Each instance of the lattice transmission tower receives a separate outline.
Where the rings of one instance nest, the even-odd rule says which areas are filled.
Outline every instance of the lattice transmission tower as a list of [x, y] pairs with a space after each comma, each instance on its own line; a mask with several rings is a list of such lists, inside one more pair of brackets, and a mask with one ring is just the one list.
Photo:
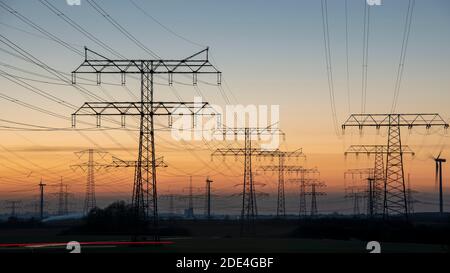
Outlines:
[[286, 159], [293, 158], [297, 159], [301, 157], [306, 158], [301, 149], [297, 150], [288, 152], [286, 151], [281, 151], [277, 152], [278, 161], [278, 165], [260, 166], [258, 169], [264, 172], [269, 171], [278, 173], [277, 201], [277, 206], [276, 213], [277, 217], [286, 217], [285, 200], [285, 174], [293, 172], [298, 171], [301, 166], [285, 165]]
[[83, 150], [74, 154], [80, 159], [87, 154], [88, 156], [88, 161], [78, 164], [71, 165], [70, 168], [73, 170], [78, 169], [78, 168], [87, 173], [86, 188], [85, 199], [83, 208], [83, 212], [86, 216], [92, 209], [96, 208], [95, 180], [95, 172], [101, 169], [106, 164], [99, 163], [94, 160], [95, 155], [97, 155], [103, 159], [107, 153], [103, 151], [99, 150], [92, 149]]
[[[140, 76], [140, 101], [134, 102], [87, 102], [73, 114], [73, 126], [75, 126], [75, 117], [81, 115], [97, 116], [97, 125], [100, 126], [101, 116], [117, 116], [121, 118], [122, 126], [125, 126], [125, 116], [140, 116], [140, 126], [138, 154], [136, 172], [132, 196], [132, 205], [137, 218], [146, 220], [150, 218], [154, 229], [158, 229], [157, 187], [154, 118], [158, 116], [168, 116], [170, 125], [172, 116], [188, 114], [192, 116], [202, 114], [206, 109], [210, 108], [208, 103], [184, 102], [161, 102], [155, 101], [154, 90], [154, 75], [167, 75], [169, 85], [173, 84], [173, 74], [190, 74], [193, 78], [193, 85], [197, 84], [197, 74], [217, 74], [217, 84], [221, 85], [221, 73], [208, 60], [208, 48], [183, 59], [109, 59], [95, 52], [85, 48], [85, 59], [81, 65], [72, 72], [72, 82], [76, 84], [76, 75], [86, 73], [97, 75], [97, 83], [101, 85], [101, 74], [121, 74], [121, 83], [125, 86], [127, 74], [135, 74]], [[94, 54], [92, 59], [87, 53]], [[153, 239], [159, 240], [158, 234]], [[180, 109], [185, 110], [180, 113]]]
[[315, 218], [318, 214], [317, 196], [325, 196], [326, 192], [318, 190], [321, 188], [327, 187], [325, 183], [320, 181], [312, 181], [306, 183], [306, 186], [310, 188], [310, 190], [305, 192], [305, 195], [310, 195], [311, 197], [311, 209], [310, 216]]
[[[346, 156], [349, 154], [354, 154], [357, 156], [364, 154], [368, 156], [373, 155], [375, 159], [374, 163], [373, 176], [372, 194], [370, 198], [372, 201], [371, 203], [374, 215], [382, 214], [383, 210], [384, 202], [385, 176], [386, 169], [385, 168], [385, 157], [388, 152], [388, 145], [351, 145], [344, 154]], [[402, 145], [402, 154], [409, 154], [414, 156], [414, 153], [410, 147], [406, 145]]]
[[278, 149], [272, 150], [263, 150], [259, 148], [252, 148], [252, 138], [258, 138], [262, 135], [268, 135], [274, 137], [284, 136], [284, 133], [280, 129], [269, 127], [264, 128], [256, 127], [228, 128], [224, 128], [216, 131], [224, 135], [224, 139], [230, 135], [236, 138], [239, 135], [244, 135], [245, 144], [244, 148], [223, 148], [217, 149], [212, 153], [212, 157], [217, 156], [233, 156], [236, 158], [240, 156], [244, 156], [244, 173], [242, 197], [241, 222], [241, 235], [252, 235], [255, 231], [254, 222], [257, 215], [256, 206], [256, 202], [255, 187], [253, 179], [252, 159], [255, 157], [268, 157], [273, 158], [277, 157], [280, 152]]
[[299, 218], [305, 218], [307, 215], [307, 199], [306, 201], [307, 184], [309, 184], [318, 180], [320, 173], [316, 166], [315, 168], [304, 168], [296, 170], [297, 176], [297, 178], [293, 178], [288, 180], [290, 182], [294, 183], [298, 183], [299, 187]]
[[449, 124], [444, 121], [440, 115], [435, 114], [352, 114], [345, 122], [342, 126], [342, 130], [348, 127], [357, 127], [361, 130], [365, 127], [374, 127], [378, 129], [384, 127], [388, 127], [388, 133], [384, 190], [383, 216], [386, 218], [391, 215], [398, 214], [408, 220], [408, 211], [403, 162], [403, 152], [401, 138], [401, 127], [406, 127], [410, 129], [414, 127], [421, 127], [430, 128], [436, 126], [441, 126], [448, 129]]

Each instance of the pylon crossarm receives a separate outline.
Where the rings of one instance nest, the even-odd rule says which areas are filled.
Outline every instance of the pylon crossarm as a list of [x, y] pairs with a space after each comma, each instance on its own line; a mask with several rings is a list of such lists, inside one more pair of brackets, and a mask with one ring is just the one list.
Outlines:
[[[221, 84], [221, 72], [210, 63], [208, 57], [208, 49], [202, 50], [186, 58], [182, 59], [110, 59], [99, 54], [89, 49], [85, 48], [85, 59], [72, 73], [72, 79], [73, 83], [76, 83], [76, 74], [97, 74], [98, 85], [101, 83], [100, 74], [122, 74], [122, 83], [125, 83], [125, 74], [141, 74], [145, 73], [160, 74], [167, 74], [171, 75], [176, 74], [217, 74], [217, 83]], [[172, 76], [169, 76], [169, 81], [171, 81]], [[88, 53], [92, 53], [92, 57]]]
[[[433, 126], [442, 126], [448, 129], [449, 125], [438, 113], [434, 113], [430, 114], [352, 114], [345, 122], [342, 126], [342, 130], [348, 127], [358, 127], [360, 128], [368, 126], [369, 127], [387, 127], [392, 125], [411, 128], [418, 126], [429, 128]], [[391, 123], [391, 117], [396, 117], [399, 121], [394, 124]]]
[[267, 165], [263, 166], [259, 166], [258, 169], [258, 170], [265, 171], [277, 171], [294, 172], [301, 172], [304, 168], [301, 166], [286, 166], [286, 165], [281, 167], [278, 165]]
[[76, 116], [87, 115], [134, 115], [139, 116], [143, 114], [142, 109], [142, 105], [153, 106], [153, 112], [148, 114], [159, 115], [219, 115], [219, 113], [206, 102], [150, 102], [146, 103], [138, 102], [86, 102], [71, 115], [78, 115]]
[[[123, 160], [116, 157], [113, 157], [113, 159], [111, 163], [106, 165], [105, 167], [108, 168], [130, 168], [138, 166], [137, 161], [127, 160]], [[160, 157], [156, 159], [156, 167], [168, 167], [168, 165], [164, 162], [164, 158], [162, 157]], [[148, 164], [151, 165], [151, 163]]]
[[372, 168], [366, 168], [362, 169], [350, 169], [346, 171], [345, 170], [344, 177], [345, 178], [349, 175], [351, 175], [353, 177], [355, 175], [361, 175], [359, 176], [365, 175], [372, 176], [374, 173], [374, 169]]
[[[150, 102], [146, 103], [140, 102], [86, 102], [72, 114], [72, 126], [76, 127], [76, 116], [95, 116], [97, 119], [97, 126], [100, 127], [101, 123], [101, 116], [121, 116], [121, 125], [125, 127], [125, 116], [155, 115], [153, 116], [169, 116], [169, 118], [173, 116], [192, 116], [193, 119], [196, 116], [219, 116], [220, 114], [206, 102]], [[152, 106], [143, 107], [143, 104]], [[152, 109], [152, 111], [148, 113], [148, 109]], [[171, 125], [171, 121], [169, 119], [169, 125]]]
[[[236, 139], [238, 135], [245, 135], [246, 133], [250, 136], [257, 137], [264, 135], [269, 135], [274, 136], [278, 135], [283, 137], [284, 140], [285, 136], [285, 133], [281, 130], [277, 128], [273, 128], [272, 126], [264, 127], [266, 128], [256, 127], [241, 127], [231, 128], [224, 126], [222, 127], [224, 128], [218, 128], [213, 130], [213, 134], [218, 135], [218, 134], [223, 135], [224, 139], [227, 139], [226, 136], [235, 136]], [[300, 151], [301, 153], [301, 148]]]
[[[224, 149], [217, 149], [210, 155], [215, 156], [245, 156], [246, 152], [245, 148], [226, 148]], [[275, 158], [277, 154], [279, 151], [278, 149], [274, 150], [264, 150], [253, 148], [249, 149], [248, 148], [248, 152], [252, 154], [252, 156], [263, 157], [268, 157]]]
[[[388, 153], [388, 149], [387, 145], [352, 145], [346, 150], [345, 155], [350, 154], [357, 154], [355, 155], [361, 154], [365, 154], [369, 155], [379, 153], [383, 154], [387, 154]], [[410, 147], [406, 145], [402, 145], [402, 153], [405, 154], [410, 154], [414, 156], [415, 153], [413, 151]]]

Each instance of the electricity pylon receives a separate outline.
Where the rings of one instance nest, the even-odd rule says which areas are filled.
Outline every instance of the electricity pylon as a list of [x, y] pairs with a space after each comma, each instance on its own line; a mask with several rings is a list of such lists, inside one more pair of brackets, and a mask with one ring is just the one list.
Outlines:
[[67, 185], [65, 184], [63, 184], [63, 179], [61, 176], [60, 182], [58, 185], [59, 190], [55, 193], [52, 194], [55, 195], [56, 195], [58, 202], [58, 207], [57, 214], [60, 215], [64, 215], [68, 214], [68, 199], [71, 194], [67, 192]]
[[[373, 210], [373, 214], [381, 214], [384, 202], [384, 190], [385, 188], [384, 183], [386, 182], [385, 177], [385, 167], [384, 157], [388, 152], [388, 145], [351, 145], [344, 154], [346, 156], [349, 154], [354, 154], [357, 156], [360, 154], [365, 154], [369, 156], [373, 154], [375, 158], [374, 164], [373, 183], [373, 191], [371, 196], [372, 200], [371, 204]], [[402, 145], [402, 154], [410, 154], [414, 157], [414, 153], [408, 145]]]
[[18, 207], [18, 205], [20, 205], [22, 201], [16, 200], [9, 200], [5, 201], [6, 204], [10, 204], [9, 205], [7, 208], [11, 209], [10, 217], [16, 217], [16, 211]]
[[[306, 193], [306, 184], [312, 182], [317, 181], [318, 177], [320, 173], [318, 169], [316, 167], [314, 168], [308, 168], [297, 171], [298, 176], [297, 178], [293, 178], [288, 180], [289, 182], [298, 183], [299, 185], [299, 218], [303, 218], [307, 216]], [[314, 177], [309, 177], [312, 176]]]
[[78, 168], [87, 173], [86, 192], [84, 205], [83, 209], [83, 213], [86, 215], [93, 209], [96, 207], [95, 182], [94, 173], [102, 168], [105, 164], [98, 163], [94, 161], [94, 155], [98, 155], [103, 159], [106, 154], [106, 152], [98, 150], [92, 149], [83, 150], [75, 153], [75, 154], [80, 160], [86, 153], [88, 156], [88, 161], [83, 163], [72, 165], [70, 166], [73, 171]]
[[279, 136], [284, 134], [280, 129], [269, 127], [264, 128], [256, 127], [228, 128], [224, 128], [217, 131], [224, 135], [224, 137], [231, 134], [236, 137], [239, 135], [244, 135], [245, 144], [244, 148], [234, 148], [216, 149], [212, 154], [212, 156], [232, 156], [236, 157], [240, 156], [244, 156], [244, 176], [242, 196], [241, 223], [241, 235], [252, 235], [255, 231], [254, 222], [257, 215], [256, 206], [256, 200], [255, 189], [253, 180], [252, 161], [252, 157], [269, 157], [273, 158], [277, 156], [280, 151], [278, 149], [274, 150], [264, 150], [256, 148], [252, 148], [252, 140], [255, 136], [259, 138], [262, 135]]
[[[134, 177], [135, 179], [137, 173], [138, 161], [127, 160], [123, 160], [113, 156], [112, 158], [112, 162], [103, 166], [108, 169], [109, 168], [134, 168]], [[156, 166], [156, 168], [160, 167], [165, 168], [169, 166], [164, 162], [164, 157], [162, 157], [156, 158], [155, 168]], [[133, 187], [137, 185], [134, 182]], [[135, 189], [133, 188], [133, 192], [135, 192]]]
[[189, 186], [184, 188], [183, 187], [183, 192], [187, 191], [187, 195], [181, 197], [188, 200], [187, 210], [186, 208], [185, 212], [185, 216], [189, 218], [195, 218], [194, 211], [194, 199], [197, 199], [204, 198], [204, 195], [200, 194], [195, 194], [194, 196], [194, 190], [199, 193], [202, 189], [199, 187], [193, 187], [192, 178], [192, 176], [189, 176]]
[[403, 152], [401, 138], [401, 127], [406, 127], [411, 128], [419, 126], [429, 128], [436, 126], [441, 126], [448, 129], [449, 124], [445, 122], [439, 114], [352, 114], [345, 122], [342, 126], [342, 130], [348, 127], [358, 127], [361, 131], [363, 127], [374, 127], [378, 129], [381, 127], [388, 127], [388, 135], [386, 161], [386, 167], [384, 189], [383, 217], [387, 218], [392, 214], [399, 214], [408, 219], [408, 212], [403, 163]]
[[277, 153], [278, 161], [278, 165], [261, 166], [257, 169], [264, 171], [262, 172], [270, 171], [274, 172], [278, 172], [278, 187], [277, 204], [277, 208], [276, 212], [278, 217], [286, 217], [285, 204], [285, 181], [284, 177], [287, 172], [292, 172], [292, 167], [296, 169], [301, 166], [285, 165], [287, 158], [295, 158], [297, 159], [301, 157], [306, 158], [301, 149], [297, 150], [288, 152], [286, 151], [280, 151]]
[[[88, 73], [97, 75], [97, 83], [101, 85], [101, 74], [120, 74], [122, 86], [126, 83], [126, 74], [140, 74], [140, 102], [87, 102], [73, 114], [73, 126], [75, 126], [75, 116], [80, 115], [89, 115], [97, 117], [97, 125], [100, 126], [100, 119], [102, 115], [120, 116], [122, 125], [125, 126], [125, 117], [129, 115], [140, 116], [140, 127], [138, 155], [136, 172], [132, 196], [132, 203], [137, 219], [145, 219], [151, 218], [153, 227], [156, 231], [158, 226], [157, 191], [156, 164], [154, 122], [155, 116], [169, 116], [169, 125], [171, 125], [171, 116], [184, 114], [199, 115], [209, 107], [209, 103], [181, 102], [156, 102], [154, 98], [154, 75], [168, 75], [169, 86], [173, 84], [173, 74], [191, 74], [193, 78], [193, 85], [197, 85], [197, 74], [217, 74], [217, 84], [221, 85], [221, 73], [208, 60], [208, 48], [183, 59], [128, 59], [116, 60], [107, 58], [97, 53], [85, 48], [85, 61], [72, 72], [72, 82], [76, 83], [76, 74]], [[95, 58], [88, 58], [88, 53], [92, 53]], [[155, 240], [159, 240], [159, 236], [155, 234]], [[180, 113], [180, 109], [186, 110]]]
[[[344, 179], [346, 180], [349, 175], [352, 179], [352, 184], [345, 187], [345, 198], [353, 198], [353, 213], [356, 217], [361, 214], [360, 206], [359, 205], [361, 200], [367, 199], [367, 215], [373, 215], [375, 204], [375, 197], [374, 178], [375, 168], [363, 168], [359, 169], [349, 169], [344, 172]], [[359, 181], [355, 183], [355, 176], [359, 177]]]
[[311, 197], [311, 209], [310, 216], [315, 218], [318, 214], [317, 200], [317, 196], [322, 196], [326, 195], [326, 192], [320, 191], [318, 191], [318, 188], [322, 188], [327, 186], [324, 182], [316, 181], [312, 181], [310, 182], [306, 182], [306, 187], [310, 187], [310, 191], [306, 190], [305, 195], [310, 195]]
[[353, 201], [353, 216], [357, 216], [361, 214], [360, 205], [360, 201], [363, 199], [368, 197], [367, 192], [365, 187], [361, 186], [347, 186], [345, 190], [346, 191], [345, 198], [351, 198]]

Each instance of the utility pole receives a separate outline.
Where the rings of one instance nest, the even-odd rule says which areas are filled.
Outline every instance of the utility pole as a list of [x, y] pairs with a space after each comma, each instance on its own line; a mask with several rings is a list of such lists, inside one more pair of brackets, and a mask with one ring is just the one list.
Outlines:
[[288, 152], [281, 151], [277, 152], [277, 156], [279, 160], [278, 165], [260, 166], [259, 169], [265, 172], [268, 171], [278, 172], [278, 189], [277, 204], [277, 208], [276, 212], [278, 217], [286, 217], [285, 204], [285, 183], [284, 179], [285, 173], [290, 172], [297, 172], [304, 167], [291, 165], [287, 166], [285, 164], [286, 158], [294, 158], [298, 159], [300, 157], [306, 158], [301, 149], [299, 149], [294, 151]]
[[441, 126], [448, 129], [449, 124], [445, 122], [439, 114], [352, 114], [345, 122], [342, 126], [343, 131], [347, 127], [357, 127], [361, 130], [365, 127], [374, 127], [378, 129], [381, 127], [388, 127], [387, 153], [386, 158], [386, 169], [385, 173], [383, 215], [386, 218], [393, 214], [399, 214], [408, 220], [408, 211], [406, 193], [406, 188], [404, 176], [403, 159], [403, 152], [401, 138], [401, 127], [406, 127], [410, 128], [417, 127], [424, 127], [428, 129], [435, 126]]
[[414, 204], [418, 202], [415, 198], [414, 195], [414, 194], [419, 193], [415, 190], [413, 190], [411, 184], [410, 179], [410, 175], [408, 172], [407, 187], [407, 195], [408, 205], [408, 209], [411, 215], [412, 214], [414, 213]]
[[40, 219], [42, 220], [44, 216], [44, 187], [47, 185], [43, 183], [42, 178], [41, 179], [39, 185], [38, 183], [40, 190]]
[[255, 230], [254, 222], [257, 215], [256, 208], [256, 199], [254, 183], [253, 179], [252, 160], [253, 157], [269, 157], [273, 158], [277, 156], [280, 150], [263, 150], [255, 148], [252, 148], [252, 140], [255, 136], [259, 138], [262, 135], [276, 136], [285, 135], [278, 128], [271, 128], [270, 126], [265, 128], [253, 127], [231, 128], [225, 128], [218, 130], [224, 137], [225, 140], [227, 135], [233, 135], [235, 138], [239, 135], [244, 135], [245, 144], [244, 148], [236, 148], [216, 149], [212, 154], [212, 156], [232, 156], [236, 157], [240, 156], [244, 156], [244, 176], [242, 196], [241, 223], [241, 235], [249, 235], [254, 234]]
[[79, 159], [86, 154], [88, 155], [88, 161], [86, 162], [69, 166], [74, 170], [79, 167], [82, 171], [87, 172], [86, 193], [83, 211], [86, 216], [90, 211], [96, 207], [95, 184], [94, 173], [99, 170], [105, 166], [105, 164], [101, 164], [94, 161], [94, 155], [99, 155], [103, 159], [107, 152], [92, 149], [83, 150], [75, 153], [75, 154]]
[[63, 180], [61, 176], [60, 180], [58, 196], [58, 215], [64, 215], [64, 191]]
[[206, 213], [207, 219], [210, 219], [211, 217], [211, 183], [214, 181], [208, 178], [210, 177], [207, 177], [206, 180]]
[[[384, 156], [386, 156], [388, 152], [388, 145], [351, 145], [344, 154], [346, 156], [349, 154], [354, 154], [357, 158], [360, 154], [364, 154], [368, 156], [373, 155], [375, 158], [373, 176], [374, 180], [372, 189], [373, 189], [372, 201], [373, 209], [373, 214], [381, 214], [383, 210], [384, 200], [384, 195], [385, 171], [386, 171], [385, 167]], [[402, 145], [402, 154], [409, 154], [414, 157], [414, 153], [408, 145]]]
[[194, 217], [194, 212], [193, 195], [193, 189], [192, 180], [192, 176], [190, 176], [189, 185], [189, 190], [188, 207], [188, 217]]
[[[131, 115], [140, 116], [139, 150], [132, 199], [132, 204], [137, 218], [144, 220], [150, 218], [154, 229], [158, 230], [157, 187], [154, 117], [164, 115], [169, 117], [169, 126], [171, 126], [171, 116], [180, 114], [178, 109], [182, 108], [193, 115], [202, 115], [205, 109], [209, 107], [208, 103], [182, 102], [156, 102], [154, 98], [154, 75], [168, 75], [169, 86], [173, 84], [173, 74], [191, 74], [193, 78], [193, 85], [197, 84], [197, 74], [217, 74], [217, 84], [221, 85], [221, 73], [208, 60], [208, 48], [186, 58], [177, 60], [169, 59], [142, 59], [138, 60], [128, 59], [116, 60], [107, 58], [85, 47], [85, 61], [72, 72], [72, 82], [76, 83], [76, 74], [88, 73], [97, 75], [97, 83], [101, 85], [101, 74], [120, 74], [122, 86], [126, 84], [126, 74], [136, 74], [140, 76], [140, 94], [141, 100], [137, 102], [87, 102], [73, 114], [73, 126], [75, 126], [75, 117], [81, 115], [97, 116], [97, 125], [100, 126], [100, 118], [105, 115], [121, 117], [122, 126], [125, 126], [125, 117]], [[89, 58], [88, 53], [93, 54], [95, 58]], [[157, 233], [153, 239], [159, 240]]]

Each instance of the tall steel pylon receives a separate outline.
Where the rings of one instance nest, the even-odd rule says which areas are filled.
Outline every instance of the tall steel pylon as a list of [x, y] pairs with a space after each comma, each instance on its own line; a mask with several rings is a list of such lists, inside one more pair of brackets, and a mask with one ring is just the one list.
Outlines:
[[315, 217], [318, 215], [317, 196], [321, 196], [326, 195], [326, 193], [322, 191], [318, 191], [318, 188], [322, 188], [327, 186], [324, 182], [316, 181], [311, 181], [313, 182], [306, 183], [306, 186], [310, 187], [310, 191], [308, 191], [304, 194], [312, 196], [311, 197], [311, 210], [310, 215], [311, 217]]
[[[85, 61], [72, 72], [72, 82], [76, 83], [76, 74], [89, 73], [97, 75], [97, 83], [101, 84], [101, 74], [121, 74], [121, 84], [125, 85], [127, 74], [140, 74], [140, 102], [103, 102], [86, 103], [73, 114], [73, 127], [75, 123], [75, 116], [86, 115], [93, 115], [97, 117], [97, 125], [100, 126], [100, 119], [102, 115], [120, 116], [122, 125], [125, 126], [125, 117], [129, 115], [140, 116], [140, 126], [138, 156], [132, 198], [132, 205], [137, 218], [146, 220], [150, 218], [154, 229], [158, 230], [158, 215], [156, 161], [154, 125], [154, 117], [164, 115], [169, 117], [169, 125], [171, 125], [171, 117], [178, 115], [200, 115], [210, 106], [206, 103], [186, 102], [154, 102], [154, 74], [167, 75], [169, 85], [173, 85], [173, 74], [191, 74], [193, 78], [193, 85], [197, 85], [197, 74], [216, 74], [218, 86], [221, 82], [221, 73], [208, 60], [208, 48], [183, 59], [128, 59], [116, 60], [107, 58], [85, 47]], [[89, 58], [88, 53], [92, 53], [96, 58]], [[159, 240], [158, 235], [154, 235], [155, 240]], [[186, 110], [180, 113], [179, 109]]]
[[[307, 215], [307, 209], [306, 190], [307, 192], [306, 186], [312, 182], [317, 181], [318, 177], [317, 177], [320, 173], [318, 169], [316, 168], [302, 168], [296, 170], [297, 176], [299, 176], [300, 177], [290, 179], [288, 180], [289, 182], [298, 183], [299, 185], [299, 218], [305, 218]], [[312, 175], [314, 177], [309, 177]]]
[[[373, 215], [383, 214], [384, 200], [384, 183], [386, 182], [385, 175], [386, 168], [385, 167], [385, 157], [388, 153], [388, 145], [351, 145], [344, 154], [346, 156], [349, 154], [355, 154], [357, 157], [361, 154], [366, 154], [367, 156], [374, 155], [375, 159], [374, 163], [373, 176], [372, 195]], [[410, 147], [406, 145], [402, 145], [402, 154], [409, 154], [414, 156], [414, 152]]]
[[78, 158], [80, 158], [87, 154], [88, 156], [88, 161], [83, 163], [73, 165], [69, 166], [74, 170], [78, 168], [87, 173], [86, 182], [85, 200], [84, 203], [83, 212], [86, 216], [92, 209], [96, 208], [96, 204], [95, 181], [95, 171], [101, 169], [105, 164], [97, 163], [94, 159], [94, 155], [99, 155], [102, 159], [106, 154], [106, 152], [98, 150], [92, 149], [83, 150], [75, 153]]
[[16, 211], [18, 207], [19, 203], [20, 205], [22, 201], [16, 200], [9, 200], [5, 201], [5, 203], [11, 205], [6, 208], [12, 209], [11, 210], [10, 217], [15, 217], [17, 216]]
[[278, 172], [278, 180], [277, 205], [277, 209], [276, 211], [277, 217], [286, 217], [285, 200], [285, 174], [288, 173], [296, 172], [297, 174], [303, 170], [303, 167], [294, 165], [285, 165], [286, 159], [291, 158], [295, 158], [297, 159], [301, 157], [306, 158], [301, 149], [297, 150], [288, 152], [284, 151], [280, 151], [277, 153], [278, 161], [278, 165], [260, 166], [259, 169], [265, 172], [267, 171]]
[[65, 215], [69, 213], [69, 209], [68, 202], [69, 198], [72, 194], [71, 195], [68, 191], [68, 185], [63, 183], [63, 179], [61, 176], [60, 181], [60, 182], [58, 186], [58, 192], [52, 194], [57, 197], [58, 203], [58, 209], [57, 211], [58, 215]]
[[377, 128], [384, 127], [388, 127], [388, 135], [386, 161], [386, 165], [384, 189], [383, 216], [386, 218], [393, 214], [401, 215], [408, 220], [408, 211], [406, 191], [403, 163], [403, 152], [401, 138], [401, 127], [406, 127], [411, 128], [419, 126], [429, 128], [436, 126], [441, 126], [448, 129], [449, 124], [445, 122], [439, 114], [352, 114], [345, 122], [342, 126], [342, 129], [351, 126], [361, 129], [368, 126]]
[[217, 149], [210, 155], [215, 156], [244, 156], [244, 173], [242, 197], [241, 222], [241, 235], [252, 235], [255, 231], [254, 223], [257, 215], [256, 206], [256, 199], [255, 188], [253, 179], [252, 162], [252, 157], [269, 157], [273, 158], [277, 156], [280, 151], [278, 149], [274, 150], [263, 150], [252, 147], [252, 137], [256, 136], [265, 135], [277, 136], [285, 134], [280, 131], [281, 130], [269, 127], [264, 128], [254, 127], [230, 128], [224, 128], [216, 131], [223, 134], [225, 140], [227, 135], [231, 135], [235, 137], [239, 135], [244, 135], [245, 144], [244, 148], [233, 148]]
[[[374, 187], [374, 174], [375, 170], [372, 168], [364, 168], [360, 169], [349, 169], [345, 171], [344, 176], [345, 181], [349, 175], [352, 179], [352, 184], [348, 185], [346, 181], [346, 185], [345, 192], [346, 190], [345, 198], [353, 198], [353, 214], [356, 216], [362, 215], [361, 214], [360, 204], [362, 200], [367, 199], [367, 204], [366, 209], [367, 215], [373, 215], [373, 210], [375, 205], [374, 198], [375, 200]], [[359, 177], [359, 181], [355, 181], [355, 176]], [[369, 148], [365, 146], [361, 146], [365, 149]], [[352, 147], [356, 149], [356, 147]]]

